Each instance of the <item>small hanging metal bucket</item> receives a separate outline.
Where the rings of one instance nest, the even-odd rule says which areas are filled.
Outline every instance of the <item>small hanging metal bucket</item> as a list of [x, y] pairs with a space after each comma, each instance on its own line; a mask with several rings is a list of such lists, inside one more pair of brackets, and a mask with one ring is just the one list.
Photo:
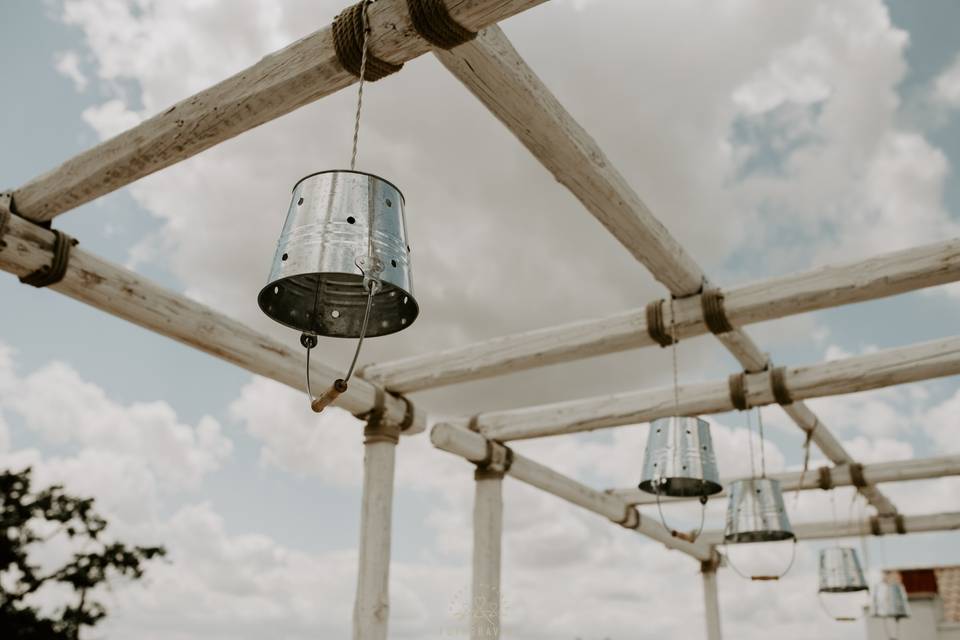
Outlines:
[[819, 559], [819, 593], [846, 593], [863, 591], [868, 589], [864, 575], [855, 549], [848, 547], [834, 547], [820, 550]]
[[360, 172], [340, 170], [308, 175], [295, 185], [289, 210], [277, 247], [268, 282], [257, 297], [260, 308], [275, 321], [308, 334], [350, 338], [360, 337], [368, 295], [366, 276], [379, 281], [371, 306], [367, 337], [391, 334], [410, 326], [417, 317], [419, 308], [413, 296], [408, 246], [405, 225], [403, 196], [394, 185], [376, 176]]
[[788, 540], [795, 538], [785, 507], [779, 480], [767, 478], [739, 479], [730, 484], [724, 540], [729, 543], [763, 542]]
[[910, 617], [910, 613], [907, 596], [903, 585], [899, 583], [881, 582], [874, 587], [872, 597], [872, 617], [900, 620], [904, 618]]
[[645, 453], [642, 475], [639, 488], [648, 493], [678, 497], [709, 496], [722, 491], [708, 422], [695, 417], [667, 417], [652, 421]]

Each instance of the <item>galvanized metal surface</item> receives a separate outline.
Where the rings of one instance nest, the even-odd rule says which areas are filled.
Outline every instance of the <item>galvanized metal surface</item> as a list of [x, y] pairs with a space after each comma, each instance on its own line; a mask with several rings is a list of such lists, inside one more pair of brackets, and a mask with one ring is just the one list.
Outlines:
[[756, 478], [734, 481], [729, 488], [730, 496], [727, 512], [724, 540], [729, 543], [779, 541], [795, 538], [793, 533], [785, 507], [779, 481], [771, 478]]
[[820, 550], [819, 557], [819, 593], [847, 593], [867, 590], [868, 588], [856, 550], [850, 547], [833, 547]]
[[708, 496], [722, 491], [708, 422], [695, 417], [668, 417], [657, 419], [651, 423], [639, 488], [646, 492], [668, 496]]
[[[268, 282], [257, 297], [261, 309], [277, 322], [301, 331], [326, 336], [356, 338], [360, 335], [367, 298], [363, 273], [378, 275], [381, 285], [373, 300], [367, 336], [387, 335], [410, 326], [420, 310], [413, 296], [408, 244], [405, 226], [403, 196], [395, 186], [379, 177], [355, 171], [328, 171], [305, 177], [295, 185], [288, 214], [278, 243]], [[368, 252], [372, 249], [373, 261], [368, 260]]]
[[880, 618], [899, 619], [910, 617], [910, 613], [906, 591], [901, 583], [881, 582], [874, 586], [872, 597], [872, 616]]

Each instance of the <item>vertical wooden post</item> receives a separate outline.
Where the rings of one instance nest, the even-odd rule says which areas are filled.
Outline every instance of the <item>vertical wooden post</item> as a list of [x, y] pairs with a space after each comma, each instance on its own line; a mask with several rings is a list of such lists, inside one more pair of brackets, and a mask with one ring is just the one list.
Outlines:
[[502, 599], [500, 589], [502, 526], [502, 494], [503, 472], [480, 468], [475, 471], [475, 497], [473, 522], [474, 538], [470, 636], [471, 640], [496, 640], [500, 638], [500, 611]]
[[722, 640], [720, 611], [718, 598], [717, 571], [719, 563], [716, 559], [702, 562], [701, 567], [703, 582], [705, 605], [706, 631], [707, 640]]
[[372, 420], [364, 430], [364, 472], [359, 550], [359, 565], [353, 629], [353, 640], [386, 640], [389, 615], [389, 576], [393, 488], [396, 445], [399, 440], [399, 429], [377, 420], [375, 426]]

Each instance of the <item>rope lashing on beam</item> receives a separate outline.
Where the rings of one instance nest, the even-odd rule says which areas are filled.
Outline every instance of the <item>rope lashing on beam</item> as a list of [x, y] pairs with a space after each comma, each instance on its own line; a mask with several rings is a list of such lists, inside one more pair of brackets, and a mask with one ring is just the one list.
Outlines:
[[6, 247], [5, 237], [6, 227], [12, 214], [12, 192], [0, 193], [0, 250]]
[[420, 36], [438, 48], [448, 50], [472, 40], [476, 37], [477, 33], [469, 30], [458, 23], [452, 18], [443, 0], [407, 0], [408, 11], [412, 22], [415, 29]]
[[[62, 231], [51, 229], [54, 234], [51, 262], [19, 278], [20, 282], [37, 288], [44, 288], [58, 283], [65, 277], [69, 261], [70, 249], [79, 242]], [[0, 194], [0, 250], [6, 246], [4, 239], [6, 228], [11, 217], [16, 214], [12, 194], [8, 192]], [[33, 225], [49, 228], [49, 225], [40, 225], [27, 219]]]
[[509, 472], [513, 462], [514, 456], [513, 450], [509, 447], [498, 442], [486, 440], [486, 454], [483, 460], [475, 462], [476, 468], [475, 479], [479, 479], [499, 477]]
[[714, 288], [710, 289], [704, 289], [700, 297], [704, 321], [708, 329], [714, 334], [723, 334], [734, 330], [734, 326], [730, 322], [726, 314], [724, 303], [724, 295], [719, 289]]
[[[361, 68], [364, 63], [364, 12], [369, 0], [362, 1], [345, 9], [334, 19], [332, 26], [334, 45], [338, 60], [345, 69], [358, 78], [361, 76]], [[401, 70], [403, 64], [396, 64], [380, 59], [368, 51], [366, 57], [366, 63], [363, 72], [365, 81], [375, 81]]]
[[[886, 516], [892, 518], [894, 522], [895, 530], [898, 535], [904, 535], [907, 533], [904, 516], [901, 514], [896, 514], [892, 516]], [[869, 520], [871, 533], [875, 536], [884, 536], [880, 523], [880, 516], [872, 516]]]
[[374, 404], [369, 411], [355, 415], [355, 417], [367, 423], [364, 430], [365, 443], [381, 441], [390, 441], [398, 444], [400, 433], [409, 428], [413, 424], [414, 411], [412, 402], [404, 396], [393, 394], [389, 395], [402, 400], [405, 404], [405, 414], [401, 422], [396, 424], [389, 423], [384, 419], [386, 415], [386, 393], [382, 387], [376, 386]]
[[866, 487], [867, 483], [864, 474], [864, 468], [863, 464], [857, 463], [851, 463], [848, 465], [852, 485], [859, 489]]
[[793, 404], [793, 399], [786, 384], [785, 367], [777, 367], [770, 370], [770, 383], [772, 393], [776, 402], [782, 406]]
[[818, 468], [819, 479], [818, 477], [818, 485], [821, 490], [828, 491], [834, 489], [834, 484], [830, 467], [822, 466]]
[[750, 408], [746, 397], [746, 386], [745, 373], [741, 373], [731, 374], [728, 379], [730, 399], [734, 407], [739, 411], [745, 411]]
[[648, 334], [652, 340], [662, 347], [666, 347], [674, 344], [674, 338], [668, 331], [663, 318], [663, 310], [664, 300], [660, 299], [652, 302], [647, 305], [645, 310], [646, 316]]
[[633, 506], [628, 505], [625, 511], [623, 518], [619, 520], [611, 519], [611, 521], [625, 528], [636, 530], [640, 525], [641, 516], [638, 509]]

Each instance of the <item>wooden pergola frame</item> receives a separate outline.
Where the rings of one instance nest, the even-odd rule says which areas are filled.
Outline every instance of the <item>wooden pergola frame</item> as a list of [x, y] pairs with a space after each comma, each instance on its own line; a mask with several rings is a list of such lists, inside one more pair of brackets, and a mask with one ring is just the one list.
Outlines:
[[[598, 147], [525, 63], [496, 24], [545, 0], [442, 0], [452, 18], [479, 37], [450, 50], [433, 49], [414, 29], [404, 0], [380, 0], [369, 7], [370, 52], [387, 62], [402, 63], [429, 51], [474, 94], [640, 263], [647, 267], [675, 301], [673, 322], [681, 339], [708, 333], [699, 297], [709, 281], [699, 266], [658, 220]], [[0, 199], [0, 269], [21, 277], [50, 263], [55, 234], [43, 225], [69, 210], [354, 83], [356, 79], [337, 60], [330, 27], [325, 27], [121, 134], [78, 155]], [[474, 527], [473, 589], [499, 589], [503, 475], [510, 475], [700, 560], [703, 573], [708, 639], [721, 638], [716, 576], [722, 532], [707, 532], [694, 543], [670, 535], [657, 520], [644, 517], [636, 507], [651, 500], [633, 489], [597, 491], [512, 451], [504, 442], [648, 421], [674, 412], [671, 389], [655, 389], [468, 416], [432, 427], [432, 444], [477, 464]], [[960, 456], [862, 466], [863, 482], [854, 483], [850, 470], [855, 461], [802, 399], [855, 392], [960, 373], [960, 336], [811, 366], [786, 368], [784, 380], [794, 401], [781, 407], [833, 464], [833, 486], [854, 485], [877, 511], [872, 521], [840, 526], [832, 523], [796, 524], [799, 539], [883, 533], [960, 529], [960, 512], [902, 517], [876, 484], [960, 474]], [[386, 391], [384, 429], [394, 429], [413, 411], [412, 422], [402, 435], [423, 433], [431, 418], [399, 394], [655, 344], [640, 310], [491, 340], [431, 354], [365, 366], [338, 403], [354, 415], [372, 410], [380, 391]], [[960, 240], [955, 239], [724, 291], [725, 310], [733, 330], [714, 335], [743, 367], [747, 402], [753, 407], [773, 403], [770, 360], [741, 327], [749, 324], [960, 281]], [[261, 375], [301, 389], [304, 355], [223, 315], [80, 248], [73, 248], [64, 278], [51, 289]], [[354, 639], [386, 639], [395, 436], [369, 427], [365, 432], [364, 485]], [[727, 381], [685, 385], [679, 389], [681, 414], [717, 413], [734, 409]], [[780, 474], [787, 489], [818, 489], [816, 474]], [[499, 617], [490, 624], [470, 631], [475, 638], [499, 637]], [[337, 377], [333, 368], [314, 360], [310, 370], [318, 379]]]

